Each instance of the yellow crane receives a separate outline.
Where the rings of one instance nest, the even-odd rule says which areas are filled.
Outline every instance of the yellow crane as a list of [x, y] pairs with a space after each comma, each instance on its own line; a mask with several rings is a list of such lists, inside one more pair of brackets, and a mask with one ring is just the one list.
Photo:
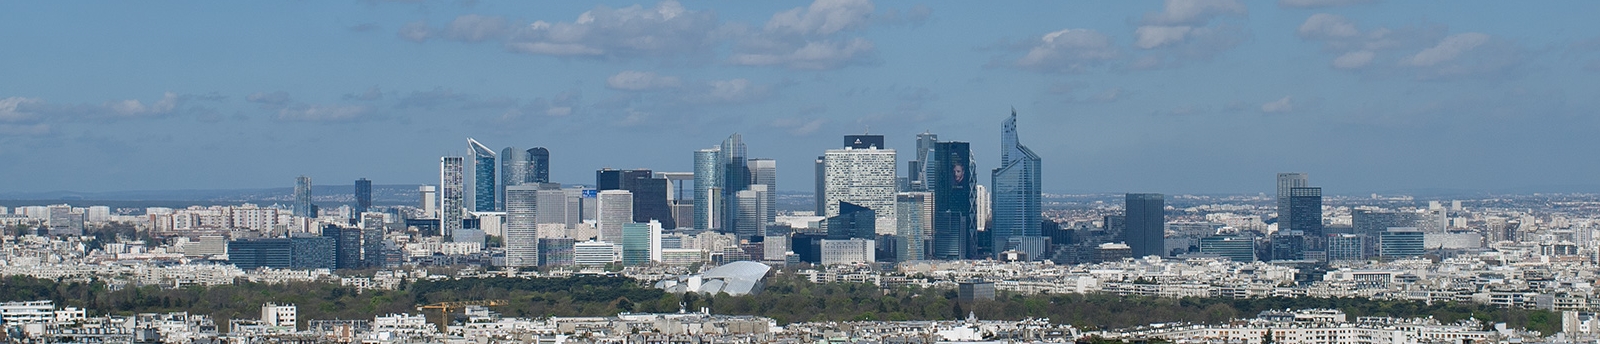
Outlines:
[[469, 306], [473, 306], [494, 307], [507, 305], [509, 301], [501, 299], [494, 299], [492, 300], [477, 300], [457, 301], [441, 302], [417, 307], [418, 311], [435, 310], [439, 311], [438, 324], [440, 332], [446, 331], [451, 315]]

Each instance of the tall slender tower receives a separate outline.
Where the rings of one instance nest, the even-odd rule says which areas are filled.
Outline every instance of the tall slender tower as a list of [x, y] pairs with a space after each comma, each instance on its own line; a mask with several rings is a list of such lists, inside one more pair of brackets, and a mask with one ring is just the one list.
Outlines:
[[937, 135], [929, 132], [925, 132], [917, 135], [916, 148], [914, 152], [915, 160], [908, 162], [908, 182], [912, 191], [927, 191], [930, 184], [928, 180], [928, 170], [929, 165], [928, 156], [933, 150], [933, 145], [938, 142]]
[[766, 192], [763, 221], [767, 223], [775, 222], [776, 212], [774, 201], [776, 197], [777, 187], [777, 168], [775, 159], [758, 158], [749, 160], [748, 165], [751, 171], [751, 185], [766, 185]]
[[310, 177], [302, 175], [296, 178], [296, 186], [294, 190], [294, 197], [295, 201], [293, 210], [295, 216], [308, 217], [317, 217], [312, 212], [312, 183]]
[[1017, 131], [1017, 114], [1013, 109], [1010, 117], [1002, 122], [1001, 153], [1001, 165], [992, 172], [991, 208], [992, 226], [987, 229], [993, 237], [993, 253], [1003, 252], [1010, 241], [1015, 240], [1021, 245], [1017, 248], [1027, 253], [1030, 259], [1037, 259], [1044, 254], [1041, 227], [1042, 219], [1041, 196], [1041, 158], [1019, 142]]
[[360, 214], [368, 211], [372, 204], [372, 185], [370, 180], [363, 178], [355, 181], [354, 190], [354, 194], [356, 201], [355, 213], [353, 218], [360, 219]]
[[538, 265], [538, 236], [539, 190], [537, 185], [533, 184], [507, 186], [505, 202], [507, 215], [505, 224], [504, 239], [506, 266], [511, 267], [529, 267]]
[[735, 133], [730, 136], [722, 143], [718, 160], [721, 170], [718, 176], [721, 182], [721, 207], [722, 228], [725, 232], [737, 228], [738, 216], [737, 192], [746, 190], [749, 184], [750, 175], [749, 168], [746, 162], [746, 147], [740, 134]]
[[470, 138], [468, 139], [469, 149], [473, 152], [474, 162], [473, 209], [480, 212], [493, 211], [497, 210], [496, 201], [496, 194], [498, 190], [496, 186], [496, 156], [493, 150]]
[[1150, 255], [1166, 256], [1164, 237], [1164, 195], [1156, 193], [1130, 193], [1125, 195], [1125, 224], [1124, 235], [1134, 257], [1142, 257]]
[[498, 201], [497, 210], [505, 211], [506, 191], [508, 187], [528, 183], [531, 178], [529, 170], [530, 166], [528, 153], [515, 147], [507, 147], [502, 149], [499, 156], [500, 162], [500, 175], [499, 182], [496, 186], [496, 200]]
[[1308, 177], [1308, 173], [1299, 172], [1277, 173], [1277, 202], [1278, 220], [1281, 230], [1284, 226], [1284, 222], [1292, 217], [1291, 213], [1292, 209], [1290, 202], [1290, 189], [1297, 187], [1305, 187], [1309, 186]]
[[463, 228], [464, 196], [464, 158], [459, 156], [447, 156], [441, 158], [439, 206], [440, 234], [448, 240], [453, 239], [456, 231]]
[[534, 147], [526, 151], [529, 167], [529, 181], [536, 183], [550, 183], [549, 171], [550, 165], [550, 152], [544, 147]]
[[694, 225], [697, 230], [708, 230], [720, 228], [716, 217], [719, 213], [713, 210], [719, 203], [712, 201], [719, 198], [713, 195], [720, 195], [720, 170], [718, 162], [721, 148], [714, 148], [696, 150], [693, 157], [694, 175]]

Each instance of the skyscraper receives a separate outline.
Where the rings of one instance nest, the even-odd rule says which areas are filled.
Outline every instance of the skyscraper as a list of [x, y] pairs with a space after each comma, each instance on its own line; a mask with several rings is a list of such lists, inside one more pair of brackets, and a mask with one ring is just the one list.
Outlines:
[[747, 164], [751, 172], [751, 184], [766, 185], [766, 190], [767, 194], [765, 208], [766, 209], [763, 221], [768, 223], [775, 222], [776, 218], [776, 209], [775, 205], [776, 193], [778, 189], [777, 182], [777, 168], [775, 159], [760, 158], [748, 160]]
[[[1005, 245], [1011, 237], [1038, 237], [1042, 235], [1040, 228], [1042, 222], [1041, 191], [1042, 174], [1040, 157], [1020, 143], [1017, 132], [1017, 116], [1014, 108], [1011, 116], [1002, 123], [1001, 156], [1000, 168], [993, 169], [991, 203], [992, 227], [986, 228], [993, 236], [995, 253], [1003, 252], [1005, 248], [1000, 246]], [[1027, 252], [1030, 258], [1041, 257], [1045, 252]]]
[[440, 234], [448, 240], [453, 238], [456, 231], [463, 228], [464, 196], [464, 158], [459, 156], [447, 156], [441, 158], [439, 207], [438, 207], [440, 223]]
[[499, 157], [500, 161], [500, 177], [499, 182], [496, 186], [496, 200], [500, 203], [496, 206], [497, 210], [505, 211], [507, 187], [528, 183], [531, 179], [528, 152], [514, 147], [507, 147], [502, 149]]
[[764, 220], [771, 197], [766, 185], [760, 184], [753, 184], [746, 190], [741, 190], [736, 194], [738, 207], [739, 220], [734, 231], [738, 239], [750, 239], [761, 236], [765, 236], [768, 222]]
[[302, 175], [297, 177], [294, 192], [294, 197], [295, 201], [293, 211], [295, 216], [308, 217], [316, 217], [312, 210], [312, 183], [310, 177]]
[[354, 212], [352, 218], [359, 219], [361, 213], [367, 212], [370, 208], [372, 204], [372, 185], [370, 180], [363, 178], [355, 181], [354, 190], [354, 194], [356, 202]]
[[822, 197], [825, 211], [822, 216], [830, 217], [839, 215], [839, 202], [847, 202], [870, 208], [874, 211], [877, 217], [875, 228], [884, 232], [880, 234], [894, 234], [896, 217], [895, 212], [896, 176], [896, 152], [891, 149], [872, 148], [858, 149], [846, 147], [842, 149], [832, 149], [825, 151], [823, 160], [824, 166], [824, 184]]
[[709, 230], [718, 228], [714, 215], [718, 215], [714, 210], [716, 203], [712, 202], [714, 194], [720, 194], [720, 186], [718, 158], [720, 152], [720, 148], [714, 148], [696, 150], [693, 157], [694, 175], [694, 228], [700, 230]]
[[651, 222], [647, 223], [627, 223], [622, 226], [622, 237], [619, 243], [622, 245], [622, 261], [624, 266], [637, 266], [660, 260], [661, 244], [661, 232], [662, 228], [658, 222]]
[[877, 217], [872, 209], [847, 202], [838, 202], [839, 214], [827, 218], [827, 240], [846, 240], [854, 238], [865, 239], [872, 239], [876, 237], [876, 230], [875, 226]]
[[439, 203], [436, 186], [428, 185], [419, 186], [420, 206], [423, 212], [422, 216], [426, 218], [436, 218], [439, 216], [437, 207]]
[[493, 150], [470, 138], [468, 142], [474, 157], [473, 204], [474, 211], [485, 212], [496, 210], [496, 194], [498, 190], [496, 186], [496, 156]]
[[826, 184], [825, 180], [826, 174], [825, 156], [818, 156], [814, 161], [814, 191], [813, 196], [815, 204], [815, 215], [822, 216], [826, 213], [827, 203], [825, 196], [826, 192], [825, 188]]
[[1134, 257], [1142, 257], [1151, 255], [1166, 256], [1164, 237], [1164, 195], [1156, 193], [1130, 193], [1125, 195], [1125, 224], [1124, 235]]
[[742, 136], [736, 133], [728, 137], [721, 145], [718, 158], [718, 162], [721, 169], [718, 174], [721, 184], [721, 208], [722, 227], [724, 231], [736, 228], [738, 219], [736, 192], [748, 189], [750, 174], [746, 161], [746, 147], [742, 140]]
[[896, 236], [899, 236], [896, 261], [903, 262], [909, 261], [922, 260], [926, 258], [924, 247], [924, 237], [928, 227], [926, 208], [933, 194], [925, 192], [904, 192], [897, 195], [897, 225]]
[[929, 154], [934, 150], [934, 144], [938, 142], [937, 135], [929, 132], [925, 132], [917, 135], [915, 156], [915, 160], [908, 162], [908, 183], [912, 191], [927, 191], [930, 184], [928, 180], [929, 160]]
[[652, 170], [618, 170], [607, 168], [597, 171], [597, 189], [601, 191], [610, 190], [627, 190], [633, 194], [633, 222], [644, 223], [651, 221], [660, 221], [665, 228], [677, 228], [672, 217], [670, 204], [668, 200], [668, 181], [663, 177], [656, 177]]
[[1322, 237], [1324, 233], [1322, 221], [1322, 193], [1320, 187], [1292, 187], [1288, 193], [1290, 216], [1287, 223], [1287, 228], [1279, 227], [1284, 229], [1300, 231], [1309, 237]]
[[1290, 189], [1296, 187], [1304, 187], [1309, 186], [1308, 181], [1308, 174], [1301, 172], [1292, 172], [1288, 173], [1277, 173], [1277, 185], [1276, 192], [1278, 217], [1280, 224], [1291, 217], [1290, 200]]
[[550, 164], [549, 160], [550, 154], [546, 148], [542, 147], [535, 147], [527, 150], [527, 162], [529, 165], [529, 181], [536, 183], [550, 183], [549, 172]]
[[622, 237], [623, 224], [633, 223], [633, 196], [631, 192], [624, 190], [605, 190], [598, 193], [598, 212], [597, 221], [599, 233], [599, 240], [615, 243], [620, 243]]
[[505, 250], [505, 264], [509, 267], [524, 267], [537, 266], [539, 261], [538, 248], [539, 200], [541, 191], [536, 184], [522, 184], [506, 187], [505, 205], [506, 209], [506, 220], [503, 239]]
[[927, 179], [933, 183], [929, 185], [934, 197], [934, 240], [933, 251], [929, 254], [932, 259], [949, 260], [979, 258], [975, 249], [969, 246], [972, 242], [976, 230], [973, 193], [975, 186], [975, 179], [971, 172], [976, 168], [970, 157], [970, 144], [966, 142], [936, 142], [930, 161], [932, 170]]

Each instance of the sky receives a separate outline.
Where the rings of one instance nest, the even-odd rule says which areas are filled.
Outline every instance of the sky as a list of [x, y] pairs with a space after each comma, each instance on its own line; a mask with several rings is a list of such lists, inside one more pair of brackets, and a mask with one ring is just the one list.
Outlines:
[[1045, 192], [1271, 193], [1276, 172], [1305, 172], [1330, 195], [1422, 189], [1486, 189], [1599, 184], [1600, 105], [1600, 1], [1515, 2], [1334, 0], [1005, 1], [623, 2], [450, 1], [96, 2], [4, 2], [0, 9], [0, 192], [161, 190], [289, 187], [302, 174], [321, 184], [346, 184], [363, 177], [380, 184], [437, 183], [439, 156], [466, 154], [468, 137], [495, 148], [543, 146], [551, 151], [553, 182], [593, 183], [593, 171], [602, 167], [691, 171], [692, 150], [711, 147], [732, 133], [742, 134], [752, 156], [778, 159], [780, 190], [811, 191], [812, 159], [850, 134], [883, 134], [905, 162], [918, 132], [935, 132], [942, 140], [971, 142], [980, 171], [998, 167], [1001, 123], [1015, 108], [1021, 141], [1043, 158]]

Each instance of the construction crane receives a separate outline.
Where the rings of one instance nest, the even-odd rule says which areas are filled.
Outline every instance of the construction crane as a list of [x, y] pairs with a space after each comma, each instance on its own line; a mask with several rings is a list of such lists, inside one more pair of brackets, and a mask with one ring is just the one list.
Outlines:
[[477, 300], [459, 301], [441, 302], [417, 307], [417, 311], [436, 310], [439, 312], [439, 319], [438, 327], [441, 332], [446, 332], [451, 315], [467, 307], [472, 306], [494, 307], [507, 305], [509, 301], [501, 299], [494, 299], [492, 300]]

